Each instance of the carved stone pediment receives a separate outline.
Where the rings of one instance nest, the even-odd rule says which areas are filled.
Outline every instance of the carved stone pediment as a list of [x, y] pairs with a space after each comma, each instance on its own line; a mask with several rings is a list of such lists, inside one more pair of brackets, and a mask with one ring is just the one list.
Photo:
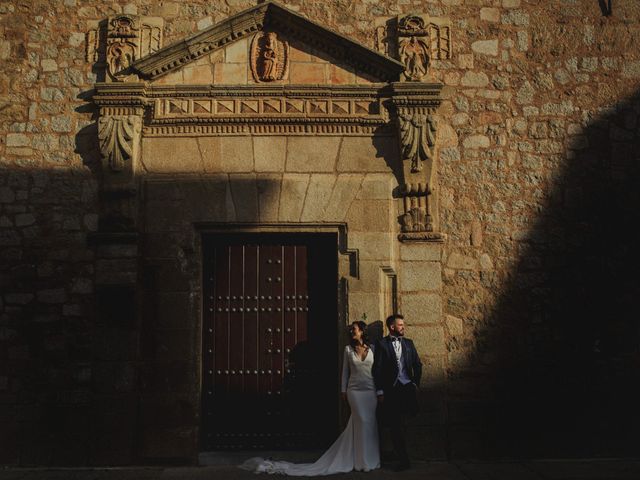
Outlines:
[[281, 34], [287, 38], [303, 43], [341, 63], [366, 74], [376, 81], [385, 82], [398, 81], [405, 67], [399, 62], [308, 19], [274, 2], [269, 1], [258, 5], [226, 19], [206, 29], [133, 62], [129, 70], [143, 80], [155, 80], [169, 73], [177, 70], [236, 41], [247, 38], [255, 41], [253, 65], [255, 80], [259, 82], [270, 82], [284, 76], [286, 65], [287, 47], [280, 38]]

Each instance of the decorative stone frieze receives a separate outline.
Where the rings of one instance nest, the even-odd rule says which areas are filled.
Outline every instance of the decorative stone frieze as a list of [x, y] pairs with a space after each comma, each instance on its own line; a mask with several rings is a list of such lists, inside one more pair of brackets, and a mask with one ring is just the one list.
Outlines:
[[143, 135], [148, 136], [187, 135], [210, 135], [248, 133], [271, 134], [320, 134], [367, 135], [385, 133], [391, 135], [388, 110], [382, 106], [388, 94], [385, 85], [365, 86], [274, 86], [262, 83], [259, 87], [249, 86], [226, 87], [206, 86], [149, 86], [142, 83], [96, 83], [95, 102], [102, 107], [101, 114], [107, 106], [117, 116], [132, 109], [144, 114]]

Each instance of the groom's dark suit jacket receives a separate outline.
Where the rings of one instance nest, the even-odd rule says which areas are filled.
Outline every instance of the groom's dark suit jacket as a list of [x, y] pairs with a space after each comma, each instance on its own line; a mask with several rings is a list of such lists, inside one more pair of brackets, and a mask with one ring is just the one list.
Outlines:
[[[376, 390], [388, 391], [393, 387], [398, 375], [398, 368], [396, 356], [392, 341], [389, 335], [376, 342], [374, 353], [374, 362], [372, 370]], [[422, 373], [422, 365], [415, 347], [412, 340], [402, 337], [402, 356], [404, 360], [406, 374], [416, 386], [419, 386]]]

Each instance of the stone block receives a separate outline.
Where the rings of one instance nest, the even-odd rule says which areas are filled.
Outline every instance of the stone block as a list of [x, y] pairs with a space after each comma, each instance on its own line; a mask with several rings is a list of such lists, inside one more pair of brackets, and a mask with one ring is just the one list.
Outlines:
[[282, 184], [280, 198], [280, 202], [278, 217], [280, 221], [287, 221], [294, 222], [299, 221], [304, 203], [309, 181], [309, 175], [303, 174], [284, 174], [282, 180]]
[[360, 320], [366, 313], [367, 323], [380, 319], [380, 307], [381, 297], [379, 293], [360, 293], [357, 292], [349, 294], [349, 322]]
[[30, 146], [30, 140], [28, 136], [22, 133], [8, 133], [6, 137], [6, 147], [19, 147]]
[[330, 78], [329, 81], [332, 84], [355, 84], [356, 80], [355, 73], [351, 67], [344, 65], [344, 66], [332, 64], [329, 67]]
[[434, 262], [414, 261], [410, 262], [402, 261], [400, 269], [399, 287], [401, 291], [406, 291], [439, 290], [442, 286], [442, 274], [440, 262]]
[[[443, 356], [421, 355], [421, 359], [423, 366], [423, 374], [421, 380], [421, 386], [433, 388], [435, 386], [439, 386], [444, 384], [446, 378], [445, 371], [445, 364]], [[420, 350], [418, 354], [421, 354]]]
[[259, 217], [261, 222], [274, 222], [278, 220], [279, 201], [282, 181], [281, 175], [258, 175], [256, 182], [258, 201], [258, 205]]
[[193, 325], [190, 295], [188, 291], [183, 293], [162, 293], [157, 295], [156, 305], [157, 311], [157, 315], [155, 323], [156, 328], [165, 329], [187, 329]]
[[246, 38], [243, 38], [231, 44], [225, 48], [225, 63], [241, 63], [246, 65], [248, 62], [248, 42]]
[[295, 84], [319, 84], [327, 82], [327, 65], [320, 63], [307, 63], [291, 62], [290, 66], [289, 75], [290, 83]]
[[36, 220], [33, 214], [29, 213], [24, 213], [26, 214], [20, 214], [16, 215], [15, 220], [15, 226], [19, 227], [26, 226], [34, 224]]
[[491, 258], [488, 254], [484, 253], [480, 255], [479, 260], [479, 265], [481, 270], [490, 271], [488, 270], [493, 270], [494, 266], [493, 267], [493, 262]]
[[29, 303], [36, 297], [31, 293], [6, 293], [4, 296], [4, 300], [6, 304], [10, 305], [11, 304], [24, 305]]
[[443, 355], [447, 353], [444, 331], [444, 327], [437, 325], [424, 325], [412, 327], [408, 330], [407, 336], [413, 339], [417, 350], [423, 355]]
[[452, 269], [461, 270], [478, 270], [478, 262], [475, 258], [455, 252], [454, 252], [449, 255], [447, 262], [447, 267]]
[[258, 222], [258, 205], [256, 179], [255, 174], [231, 174], [229, 177], [229, 183], [234, 204], [237, 221], [246, 222]]
[[396, 185], [396, 181], [391, 173], [382, 174], [372, 173], [367, 173], [364, 178], [361, 187], [356, 198], [360, 200], [384, 200], [391, 199], [393, 189]]
[[343, 174], [338, 176], [324, 214], [324, 220], [329, 221], [343, 221], [351, 205], [359, 190], [363, 179], [363, 175], [353, 174]]
[[420, 243], [402, 243], [400, 246], [400, 259], [404, 261], [440, 261], [442, 256], [442, 245], [436, 245]]
[[148, 137], [142, 139], [142, 152], [141, 154], [142, 162], [147, 171], [151, 173], [175, 173], [186, 172], [190, 173], [203, 171], [203, 162], [196, 138], [176, 137], [169, 138], [157, 137]]
[[15, 194], [12, 188], [8, 187], [0, 187], [0, 203], [13, 203], [15, 200]]
[[452, 336], [461, 338], [464, 332], [463, 327], [463, 320], [457, 317], [450, 315], [446, 315], [445, 320], [449, 334]]
[[488, 7], [480, 8], [480, 16], [481, 20], [491, 22], [500, 22], [500, 10], [497, 8]]
[[58, 70], [58, 65], [56, 61], [52, 59], [43, 59], [41, 62], [42, 71], [45, 72], [53, 72]]
[[420, 294], [403, 294], [401, 298], [400, 312], [405, 316], [405, 320], [408, 325], [440, 324], [442, 315], [442, 298], [440, 294], [434, 293], [424, 293]]
[[184, 205], [188, 206], [188, 217], [194, 221], [224, 221], [226, 218], [226, 192], [228, 185], [228, 175], [209, 175], [202, 177], [191, 177], [181, 178], [177, 181], [184, 197]]
[[66, 291], [62, 288], [55, 289], [49, 289], [41, 290], [37, 292], [37, 301], [42, 303], [55, 304], [60, 304], [65, 302], [67, 298]]
[[476, 53], [493, 56], [497, 56], [498, 52], [498, 39], [492, 40], [482, 40], [476, 41], [471, 44], [472, 51]]
[[463, 146], [466, 148], [473, 149], [488, 148], [490, 145], [490, 140], [487, 136], [483, 135], [473, 135], [466, 137], [463, 141]]
[[198, 30], [203, 30], [213, 25], [213, 21], [212, 17], [208, 16], [199, 20], [198, 20], [196, 25]]
[[379, 200], [353, 200], [345, 218], [350, 231], [386, 232], [392, 231], [394, 226], [391, 222], [391, 214], [393, 205], [391, 201]]
[[253, 138], [253, 149], [255, 160], [255, 168], [256, 172], [284, 172], [287, 148], [287, 138], [274, 136], [257, 136]]
[[372, 293], [381, 294], [381, 279], [382, 277], [381, 262], [375, 261], [361, 260], [359, 263], [359, 278], [349, 278], [349, 293]]
[[398, 155], [397, 143], [395, 137], [384, 137], [381, 136], [372, 138], [366, 137], [344, 137], [340, 149], [337, 162], [337, 170], [340, 172], [386, 172], [390, 170], [389, 166]]
[[310, 179], [301, 216], [301, 221], [311, 222], [321, 220], [326, 207], [330, 199], [334, 186], [337, 177], [333, 174], [313, 174]]
[[248, 83], [248, 64], [232, 63], [219, 63], [214, 65], [214, 83], [217, 84], [242, 85]]
[[213, 83], [213, 76], [212, 69], [211, 65], [195, 65], [186, 67], [183, 71], [183, 82], [190, 84], [200, 84], [209, 85]]
[[489, 79], [487, 75], [483, 72], [467, 71], [462, 78], [461, 81], [462, 86], [469, 87], [474, 87], [481, 88], [487, 86], [489, 83]]
[[395, 235], [389, 233], [379, 232], [350, 232], [348, 236], [349, 248], [358, 248], [361, 260], [379, 260], [388, 263], [392, 257], [393, 242], [395, 241]]
[[[199, 139], [202, 146], [211, 144], [213, 140], [219, 140], [220, 156], [217, 163], [217, 172], [250, 172], [254, 170], [253, 149], [251, 137], [246, 136], [226, 137]], [[207, 171], [213, 171], [214, 163], [209, 163], [207, 167]], [[206, 156], [203, 150], [203, 158]]]
[[286, 172], [333, 172], [335, 169], [337, 155], [341, 140], [341, 137], [289, 137], [287, 144]]

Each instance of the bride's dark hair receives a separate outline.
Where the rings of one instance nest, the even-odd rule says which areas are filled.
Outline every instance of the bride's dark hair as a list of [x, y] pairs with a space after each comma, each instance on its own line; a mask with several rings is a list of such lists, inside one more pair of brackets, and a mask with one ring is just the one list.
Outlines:
[[[369, 345], [369, 340], [367, 332], [367, 325], [364, 321], [359, 320], [352, 322], [349, 328], [350, 331], [353, 325], [357, 325], [358, 327], [362, 332], [362, 340], [364, 345]], [[353, 339], [354, 338], [350, 338], [350, 343], [352, 347], [355, 347], [355, 343]]]

